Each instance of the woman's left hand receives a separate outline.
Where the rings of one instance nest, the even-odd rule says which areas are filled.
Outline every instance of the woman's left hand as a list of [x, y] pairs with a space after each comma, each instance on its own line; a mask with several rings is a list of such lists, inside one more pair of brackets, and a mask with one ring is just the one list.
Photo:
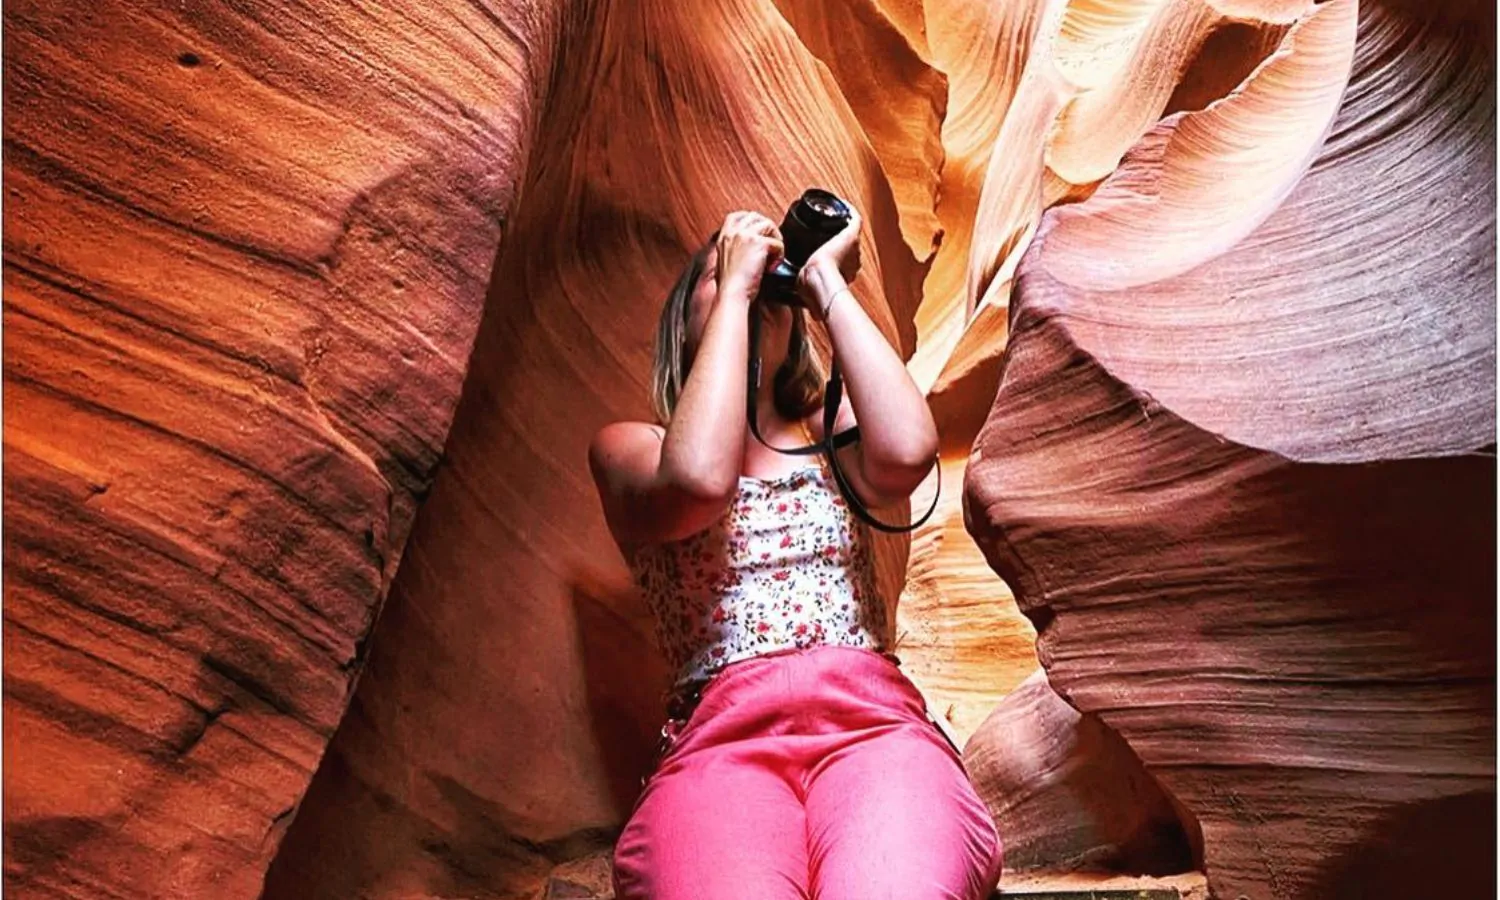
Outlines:
[[798, 289], [806, 300], [811, 291], [808, 277], [818, 270], [827, 271], [836, 268], [846, 283], [852, 282], [860, 270], [860, 234], [862, 219], [859, 213], [850, 205], [851, 219], [846, 227], [811, 255], [798, 276]]

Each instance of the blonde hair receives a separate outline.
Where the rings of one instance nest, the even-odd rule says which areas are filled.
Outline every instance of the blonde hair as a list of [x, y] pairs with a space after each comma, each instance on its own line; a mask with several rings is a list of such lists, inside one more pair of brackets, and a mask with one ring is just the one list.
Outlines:
[[[687, 349], [688, 324], [691, 313], [691, 298], [706, 268], [707, 258], [717, 239], [717, 233], [694, 253], [671, 289], [661, 310], [655, 343], [651, 388], [651, 404], [658, 423], [664, 426], [669, 423], [690, 372], [692, 362]], [[804, 418], [821, 408], [825, 377], [823, 365], [807, 333], [804, 310], [795, 307], [787, 357], [773, 377], [773, 399], [778, 413], [790, 422]]]

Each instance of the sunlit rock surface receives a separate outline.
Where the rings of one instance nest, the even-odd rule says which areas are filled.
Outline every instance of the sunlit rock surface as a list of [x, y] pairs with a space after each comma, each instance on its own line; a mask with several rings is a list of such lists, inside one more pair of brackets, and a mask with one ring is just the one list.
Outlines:
[[[606, 535], [584, 462], [587, 439], [604, 421], [642, 417], [657, 305], [690, 251], [737, 207], [778, 215], [805, 186], [826, 186], [856, 201], [868, 222], [857, 294], [930, 394], [943, 441], [942, 496], [932, 522], [877, 552], [905, 667], [958, 735], [1018, 867], [1169, 870], [1201, 863], [1223, 897], [1411, 896], [1411, 859], [1493, 859], [1494, 123], [1493, 9], [1344, 0], [836, 0], [596, 0], [371, 8], [259, 0], [220, 9], [9, 3], [5, 14], [5, 888], [22, 896], [530, 898], [560, 872], [593, 884], [650, 761], [666, 678], [644, 609]], [[1470, 869], [1431, 870], [1417, 894], [1453, 887]]]
[[[615, 418], [646, 418], [651, 340], [660, 303], [688, 254], [736, 207], [779, 212], [810, 183], [852, 198], [870, 223], [857, 292], [894, 342], [910, 351], [924, 268], [910, 250], [879, 158], [835, 80], [771, 4], [743, 3], [711, 8], [633, 0], [604, 5], [563, 36], [562, 54], [577, 63], [559, 83], [539, 126], [530, 172], [498, 262], [442, 474], [425, 506], [381, 623], [358, 694], [267, 884], [271, 897], [529, 896], [557, 863], [611, 844], [651, 764], [668, 675], [657, 656], [649, 616], [607, 534], [586, 463], [588, 441], [600, 425]], [[899, 592], [906, 542], [887, 541], [881, 555], [889, 597]]]
[[[1000, 389], [970, 461], [967, 499], [972, 531], [1039, 630], [1038, 650], [1053, 687], [1075, 707], [1111, 726], [1202, 827], [1205, 870], [1219, 897], [1481, 896], [1493, 892], [1495, 643], [1494, 118], [1493, 24], [1422, 22], [1413, 11], [1332, 1], [1295, 24], [1275, 58], [1223, 103], [1158, 124], [1086, 202], [1048, 212], [1021, 265]], [[1330, 79], [1352, 53], [1347, 89]]]
[[238, 5], [16, 2], [5, 5], [4, 348], [5, 405], [4, 790], [5, 891], [16, 897], [253, 897], [347, 704], [372, 625], [437, 465], [462, 385], [506, 211], [512, 206], [546, 69], [548, 29], [528, 26], [532, 11], [255, 3]]

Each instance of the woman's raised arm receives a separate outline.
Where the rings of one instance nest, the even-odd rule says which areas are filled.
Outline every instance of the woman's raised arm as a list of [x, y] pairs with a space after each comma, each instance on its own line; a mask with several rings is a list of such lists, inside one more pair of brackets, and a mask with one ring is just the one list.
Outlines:
[[735, 492], [743, 465], [749, 310], [765, 270], [781, 258], [782, 244], [775, 224], [759, 214], [738, 211], [727, 216], [719, 236], [716, 271], [717, 293], [697, 347], [691, 349], [692, 365], [667, 428], [636, 422], [615, 423], [600, 430], [590, 446], [590, 464], [611, 530], [622, 545], [657, 542], [686, 537], [708, 526], [720, 515]]
[[841, 454], [854, 455], [857, 464], [847, 473], [861, 500], [872, 506], [890, 505], [907, 498], [929, 472], [937, 456], [938, 436], [929, 406], [894, 349], [849, 290], [846, 279], [854, 277], [859, 268], [858, 247], [860, 220], [857, 211], [848, 226], [810, 257], [799, 276], [799, 290], [810, 315], [825, 322], [842, 373], [849, 402], [861, 439]]

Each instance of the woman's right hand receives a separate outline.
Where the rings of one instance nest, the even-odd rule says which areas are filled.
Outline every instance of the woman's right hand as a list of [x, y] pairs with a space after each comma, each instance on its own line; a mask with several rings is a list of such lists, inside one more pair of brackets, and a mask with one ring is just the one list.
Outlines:
[[763, 274], [784, 256], [784, 244], [778, 227], [771, 219], [753, 211], [735, 211], [726, 216], [718, 237], [717, 281], [720, 294], [727, 289], [744, 291], [750, 300], [757, 294]]

